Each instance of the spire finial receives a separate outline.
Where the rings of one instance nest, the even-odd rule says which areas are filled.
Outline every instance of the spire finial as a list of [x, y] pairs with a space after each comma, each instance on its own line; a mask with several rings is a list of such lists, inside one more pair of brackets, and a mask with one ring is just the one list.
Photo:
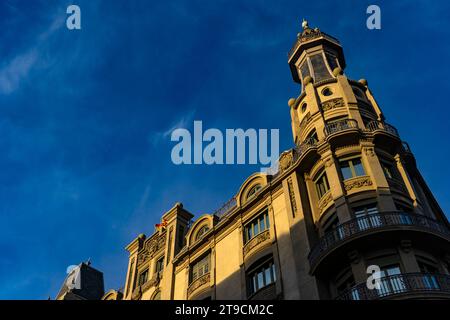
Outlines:
[[304, 30], [309, 28], [308, 22], [307, 20], [303, 18], [302, 23], [302, 27]]

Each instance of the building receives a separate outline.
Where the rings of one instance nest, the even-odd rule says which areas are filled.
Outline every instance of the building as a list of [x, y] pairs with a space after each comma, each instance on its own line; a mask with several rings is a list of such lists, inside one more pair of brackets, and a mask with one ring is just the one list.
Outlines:
[[[287, 57], [294, 81], [302, 85], [301, 95], [288, 101], [295, 147], [282, 153], [279, 160], [279, 170], [275, 175], [253, 174], [244, 182], [234, 198], [214, 214], [200, 216], [192, 223], [193, 215], [178, 203], [161, 217], [161, 223], [151, 236], [140, 235], [127, 246], [129, 261], [123, 299], [355, 299], [450, 298], [450, 238], [449, 223], [417, 168], [414, 156], [395, 128], [387, 122], [368, 85], [366, 80], [353, 81], [343, 73], [346, 65], [342, 48], [338, 40], [315, 28], [311, 28], [303, 21], [303, 29]], [[374, 265], [380, 268], [380, 288], [369, 289], [367, 268]]]
[[59, 292], [56, 297], [56, 300], [100, 300], [104, 295], [104, 288], [103, 273], [92, 267], [90, 262], [83, 262], [72, 269], [65, 279]]

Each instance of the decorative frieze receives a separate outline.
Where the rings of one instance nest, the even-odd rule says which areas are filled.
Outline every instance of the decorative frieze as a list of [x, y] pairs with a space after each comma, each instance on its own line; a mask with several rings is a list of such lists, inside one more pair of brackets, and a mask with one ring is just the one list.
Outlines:
[[153, 238], [149, 238], [144, 244], [144, 248], [138, 253], [138, 257], [137, 264], [139, 266], [145, 262], [149, 260], [154, 257], [154, 255], [165, 247], [166, 239], [166, 233], [164, 233], [160, 235]]
[[319, 204], [318, 206], [319, 210], [319, 214], [320, 214], [328, 207], [330, 203], [333, 199], [330, 191], [329, 191], [319, 200]]
[[246, 243], [243, 249], [244, 258], [250, 251], [259, 246], [260, 244], [264, 243], [270, 239], [270, 234], [269, 230], [265, 230], [265, 231], [259, 234]]
[[325, 112], [332, 109], [343, 107], [345, 104], [343, 99], [341, 98], [336, 98], [329, 100], [325, 101], [321, 104], [321, 108], [323, 112]]
[[198, 278], [192, 282], [189, 286], [187, 291], [188, 297], [194, 292], [201, 287], [208, 285], [209, 285], [210, 281], [210, 273], [208, 273]]
[[365, 176], [361, 177], [359, 177], [351, 179], [344, 181], [344, 187], [346, 191], [350, 191], [350, 190], [368, 186], [372, 186], [373, 183], [372, 182], [370, 178], [371, 177]]

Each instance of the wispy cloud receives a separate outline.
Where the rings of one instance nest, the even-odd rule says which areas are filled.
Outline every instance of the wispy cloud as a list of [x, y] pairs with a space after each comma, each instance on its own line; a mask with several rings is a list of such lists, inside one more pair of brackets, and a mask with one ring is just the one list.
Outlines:
[[41, 59], [45, 48], [46, 42], [51, 35], [63, 25], [64, 21], [63, 17], [59, 16], [52, 20], [51, 24], [42, 32], [38, 33], [31, 44], [24, 50], [2, 64], [0, 68], [0, 94], [8, 95], [16, 91], [27, 78], [33, 69]]
[[180, 128], [184, 128], [188, 127], [189, 124], [193, 122], [194, 117], [195, 113], [195, 110], [190, 110], [190, 111], [186, 113], [186, 114], [173, 124], [166, 129], [155, 133], [150, 136], [150, 140], [151, 142], [154, 146], [158, 144], [162, 141], [168, 139], [171, 134], [175, 129]]

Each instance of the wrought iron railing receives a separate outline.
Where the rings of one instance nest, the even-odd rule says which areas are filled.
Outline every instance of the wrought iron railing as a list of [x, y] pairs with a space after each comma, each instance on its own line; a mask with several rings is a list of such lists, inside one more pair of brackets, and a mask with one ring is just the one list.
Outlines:
[[377, 121], [374, 120], [367, 123], [366, 126], [367, 129], [372, 132], [378, 130], [382, 130], [398, 137], [399, 137], [399, 135], [397, 129], [393, 126], [385, 122]]
[[379, 229], [392, 226], [402, 226], [413, 227], [430, 230], [434, 232], [449, 236], [450, 232], [446, 225], [428, 217], [422, 215], [399, 212], [387, 212], [383, 213], [370, 214], [353, 219], [343, 223], [334, 228], [330, 231], [326, 233], [320, 238], [318, 243], [311, 251], [308, 257], [311, 265], [314, 265], [319, 258], [331, 249], [346, 240], [356, 235], [376, 229]]
[[324, 130], [325, 136], [328, 136], [341, 131], [358, 128], [358, 125], [356, 120], [352, 119], [343, 119], [336, 121], [330, 122], [326, 124]]
[[223, 217], [233, 210], [236, 206], [237, 204], [236, 199], [237, 198], [233, 197], [229, 200], [212, 214], [215, 215], [220, 218], [219, 219]]
[[432, 292], [433, 293], [445, 293], [450, 294], [450, 275], [426, 273], [408, 273], [404, 274], [385, 276], [373, 282], [378, 285], [371, 289], [370, 290], [366, 282], [357, 285], [347, 290], [336, 298], [338, 300], [374, 300], [389, 297], [400, 294]]
[[402, 147], [405, 152], [412, 153], [408, 143], [404, 141], [402, 141]]
[[306, 139], [305, 139], [302, 143], [297, 145], [294, 149], [293, 162], [294, 163], [304, 154], [311, 148], [317, 146], [318, 142], [316, 138], [311, 137]]

